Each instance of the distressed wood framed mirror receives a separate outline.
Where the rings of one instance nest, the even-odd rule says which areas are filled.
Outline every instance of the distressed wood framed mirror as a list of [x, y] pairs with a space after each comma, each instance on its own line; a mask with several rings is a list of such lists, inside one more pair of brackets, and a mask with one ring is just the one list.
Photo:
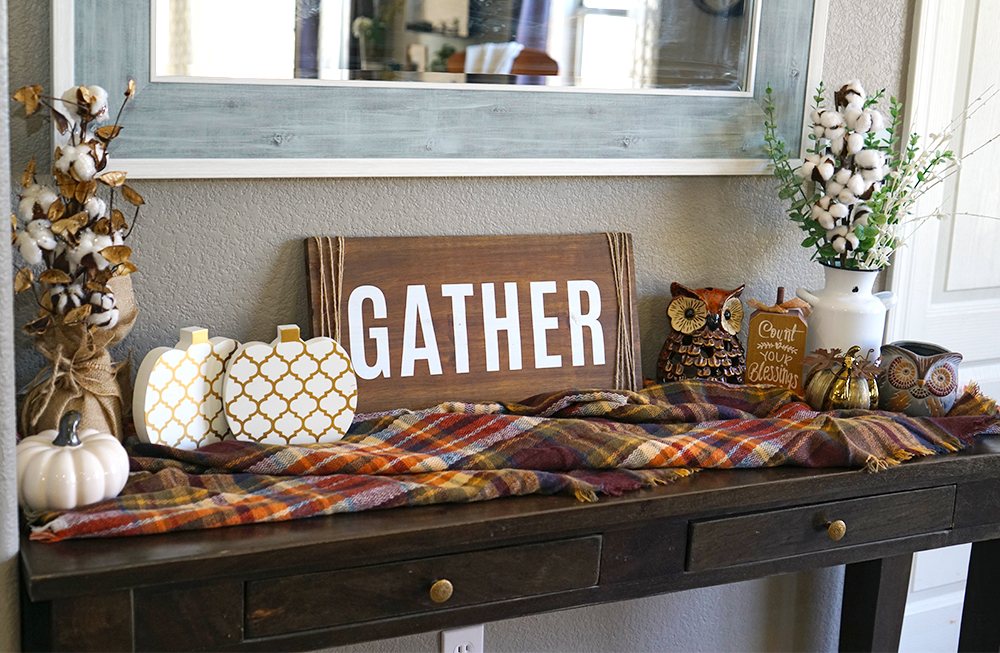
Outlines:
[[[774, 88], [781, 134], [795, 151], [801, 146], [803, 117], [821, 66], [828, 0], [456, 0], [240, 0], [241, 11], [219, 14], [225, 0], [53, 0], [53, 85], [60, 90], [77, 83], [102, 85], [115, 98], [134, 77], [139, 91], [122, 119], [125, 127], [113, 153], [116, 167], [145, 178], [406, 176], [478, 176], [755, 174], [767, 170], [762, 150], [763, 94], [768, 83]], [[219, 51], [229, 53], [230, 68], [218, 67]]]

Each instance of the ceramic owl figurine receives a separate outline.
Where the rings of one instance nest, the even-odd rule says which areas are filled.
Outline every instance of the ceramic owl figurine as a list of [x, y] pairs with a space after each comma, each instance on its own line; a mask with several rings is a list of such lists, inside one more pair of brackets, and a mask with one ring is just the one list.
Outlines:
[[722, 380], [731, 383], [743, 383], [745, 368], [745, 353], [738, 337], [744, 312], [740, 296], [745, 286], [730, 291], [713, 288], [690, 289], [676, 282], [671, 285], [672, 299], [667, 310], [671, 329], [660, 354], [657, 366], [657, 382], [665, 382], [691, 378]]
[[958, 366], [962, 359], [962, 355], [933, 344], [907, 341], [901, 341], [882, 346], [881, 351], [882, 358], [878, 382], [881, 409], [904, 413], [910, 416], [943, 416], [951, 409], [957, 397], [958, 389]]

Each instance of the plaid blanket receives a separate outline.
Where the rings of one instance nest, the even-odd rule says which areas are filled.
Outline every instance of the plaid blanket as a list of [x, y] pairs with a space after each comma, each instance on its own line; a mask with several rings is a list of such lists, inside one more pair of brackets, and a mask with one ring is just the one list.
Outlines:
[[420, 411], [404, 410], [357, 416], [348, 435], [336, 444], [277, 446], [230, 440], [187, 451], [129, 440], [132, 474], [121, 496], [70, 511], [31, 515], [32, 539], [50, 541], [72, 538], [144, 534], [284, 520], [402, 506], [477, 501], [517, 495], [569, 493], [584, 501], [676, 480], [699, 468], [733, 469], [779, 466], [885, 468], [910, 458], [957, 451], [983, 433], [1000, 433], [996, 405], [973, 389], [966, 392], [944, 418], [910, 418], [900, 414], [871, 411], [812, 412], [797, 396], [781, 388], [692, 381], [651, 386], [639, 392], [570, 390], [537, 396], [520, 403], [448, 403]]

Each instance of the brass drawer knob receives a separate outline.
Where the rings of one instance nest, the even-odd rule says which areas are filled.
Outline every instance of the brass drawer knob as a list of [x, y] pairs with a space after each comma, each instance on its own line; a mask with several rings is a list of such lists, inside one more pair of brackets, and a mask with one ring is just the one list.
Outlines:
[[834, 541], [839, 541], [846, 535], [847, 529], [846, 523], [841, 520], [836, 520], [828, 525], [827, 532], [830, 539]]
[[430, 599], [436, 603], [442, 603], [448, 600], [453, 595], [453, 586], [451, 582], [446, 579], [441, 579], [432, 584], [430, 591]]

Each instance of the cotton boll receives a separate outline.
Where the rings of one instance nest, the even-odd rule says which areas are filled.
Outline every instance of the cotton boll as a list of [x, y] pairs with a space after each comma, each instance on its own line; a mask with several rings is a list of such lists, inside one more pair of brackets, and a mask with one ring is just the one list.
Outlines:
[[870, 212], [869, 207], [862, 203], [855, 206], [855, 207], [852, 213], [852, 228], [860, 226], [869, 226]]
[[865, 193], [869, 185], [865, 181], [862, 175], [858, 174], [853, 174], [845, 186], [853, 194], [859, 197]]
[[840, 168], [836, 173], [833, 178], [836, 182], [842, 185], [846, 185], [852, 174], [849, 168]]
[[884, 173], [882, 168], [875, 169], [862, 169], [861, 174], [864, 180], [869, 184], [873, 184], [882, 181], [884, 178]]
[[847, 249], [847, 242], [846, 238], [838, 236], [834, 238], [831, 242], [831, 244], [834, 250], [839, 253], [844, 253]]
[[828, 230], [834, 228], [835, 222], [829, 212], [818, 209], [813, 209], [812, 216], [823, 228]]
[[[83, 116], [88, 115], [95, 117], [98, 122], [108, 119], [108, 92], [100, 86], [73, 86], [62, 95], [63, 102], [56, 103], [57, 110], [73, 123], [78, 122]], [[90, 102], [85, 106], [80, 106], [78, 90], [84, 87], [90, 96]]]
[[82, 181], [88, 181], [92, 180], [97, 171], [97, 165], [88, 147], [86, 152], [80, 154], [74, 161], [72, 165], [76, 178]]
[[820, 120], [821, 112], [817, 109], [813, 109], [810, 115], [810, 120], [811, 118], [812, 123], [817, 124]]
[[87, 323], [98, 328], [100, 330], [106, 330], [114, 328], [117, 324], [119, 319], [119, 308], [112, 308], [110, 310], [98, 313], [91, 313], [87, 318]]
[[831, 180], [826, 184], [825, 188], [826, 194], [834, 198], [836, 198], [843, 189], [845, 187], [841, 184], [840, 184], [833, 180]]
[[878, 131], [885, 128], [885, 123], [883, 114], [877, 110], [873, 109], [865, 109], [865, 115], [870, 117], [871, 121], [871, 125], [870, 129], [873, 131]]
[[812, 174], [815, 169], [815, 164], [808, 162], [804, 162], [803, 165], [798, 168], [794, 171], [796, 176], [797, 176], [801, 179], [807, 179], [811, 178]]
[[863, 150], [856, 154], [854, 160], [858, 167], [865, 169], [881, 169], [885, 162], [885, 158], [883, 153], [877, 150]]
[[863, 114], [863, 111], [854, 105], [846, 107], [844, 113], [846, 127], [850, 130], [856, 130], [855, 125], [858, 117]]
[[838, 236], [843, 237], [848, 233], [848, 228], [843, 225], [834, 227], [826, 232], [826, 237], [828, 241], [831, 241]]
[[808, 154], [804, 159], [802, 166], [796, 169], [796, 173], [800, 178], [805, 179], [811, 178], [817, 164], [820, 160], [820, 156], [816, 154]]
[[858, 79], [853, 79], [846, 83], [836, 94], [838, 100], [838, 104], [848, 105], [853, 104], [863, 104], [865, 100], [866, 96], [865, 90]]
[[72, 267], [79, 267], [82, 263], [83, 259], [91, 254], [95, 266], [102, 271], [109, 266], [109, 262], [98, 253], [113, 244], [113, 237], [104, 235], [100, 236], [95, 234], [90, 228], [81, 232], [77, 235], [78, 245], [67, 251], [67, 257]]
[[817, 201], [816, 205], [823, 210], [829, 210], [829, 209], [834, 198], [829, 195], [825, 195]]
[[845, 188], [838, 194], [838, 201], [843, 205], [849, 206], [854, 204], [858, 201], [858, 197], [853, 194], [849, 189]]
[[102, 122], [108, 120], [108, 94], [106, 90], [99, 86], [89, 86], [88, 89], [92, 97], [90, 104], [90, 113], [95, 116], [98, 122]]
[[857, 236], [853, 232], [849, 232], [845, 237], [847, 244], [846, 248], [852, 251], [856, 249], [859, 245], [859, 240]]
[[860, 112], [855, 120], [853, 130], [860, 134], [865, 134], [872, 130], [872, 116], [866, 112]]
[[56, 192], [46, 186], [39, 184], [32, 184], [22, 192], [20, 201], [18, 207], [18, 214], [21, 219], [26, 222], [31, 221], [34, 216], [34, 207], [37, 203], [43, 214], [47, 212], [52, 203], [58, 199]]
[[839, 139], [843, 139], [846, 135], [846, 128], [842, 127], [831, 128], [827, 128], [824, 133], [824, 137], [832, 141]]
[[844, 124], [844, 118], [838, 111], [824, 111], [820, 116], [819, 124], [821, 124], [824, 128], [831, 129], [843, 126]]
[[31, 265], [39, 265], [42, 261], [42, 250], [38, 246], [34, 239], [25, 236], [25, 232], [19, 232], [17, 242], [20, 253], [25, 262]]
[[865, 143], [864, 135], [859, 133], [853, 133], [847, 136], [847, 153], [851, 155], [856, 154], [862, 150], [863, 150]]
[[58, 313], [63, 314], [83, 304], [86, 298], [82, 287], [80, 283], [74, 283], [67, 285], [53, 285], [50, 290], [50, 297], [52, 300], [53, 306]]
[[824, 136], [825, 128], [820, 124], [818, 124], [813, 126], [813, 133], [816, 138], [821, 138]]
[[835, 171], [835, 164], [831, 161], [825, 160], [818, 165], [817, 164], [816, 170], [823, 181], [829, 180], [833, 175]]
[[834, 139], [830, 143], [830, 149], [833, 154], [838, 156], [844, 151], [845, 145], [845, 140], [843, 137]]
[[99, 219], [105, 216], [107, 208], [106, 203], [101, 198], [93, 197], [85, 203], [84, 208], [87, 212], [91, 220]]
[[830, 215], [837, 219], [842, 219], [846, 218], [849, 214], [849, 210], [848, 205], [842, 204], [835, 204], [831, 206], [829, 211]]
[[57, 244], [56, 240], [50, 229], [51, 224], [48, 220], [41, 219], [32, 221], [26, 225], [25, 231], [37, 244], [42, 250], [51, 250], [55, 248]]

